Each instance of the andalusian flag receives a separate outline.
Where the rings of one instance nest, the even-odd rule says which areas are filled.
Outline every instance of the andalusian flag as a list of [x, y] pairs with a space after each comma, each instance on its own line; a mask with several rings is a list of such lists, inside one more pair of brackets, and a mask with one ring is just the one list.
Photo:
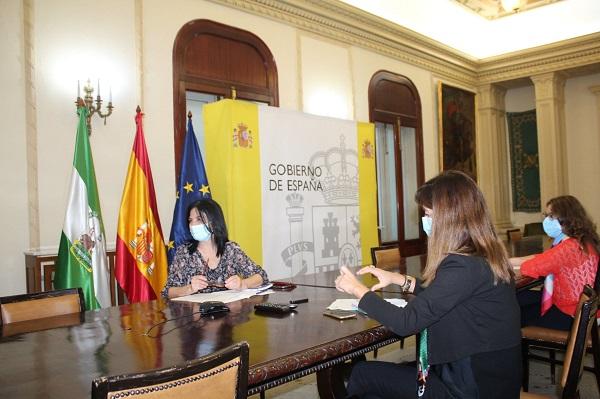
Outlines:
[[63, 230], [61, 237], [54, 283], [55, 288], [59, 289], [81, 287], [84, 294], [86, 309], [92, 309], [111, 306], [109, 283], [109, 271], [106, 253], [104, 229], [102, 219], [92, 156], [86, 121], [88, 111], [84, 106], [78, 109], [79, 119], [69, 197]]
[[375, 168], [374, 124], [318, 116], [236, 100], [224, 100], [204, 106], [206, 168], [213, 198], [222, 206], [231, 239], [238, 242], [246, 253], [267, 271], [270, 279], [288, 278], [301, 274], [317, 273], [338, 268], [342, 265], [356, 266], [370, 263], [370, 248], [378, 245], [377, 228], [377, 198]]
[[135, 117], [137, 128], [121, 203], [117, 230], [115, 276], [127, 296], [130, 303], [152, 300], [158, 298], [166, 282], [167, 274], [167, 263], [166, 252], [158, 212], [151, 170], [144, 137], [142, 122], [142, 114], [139, 110]]

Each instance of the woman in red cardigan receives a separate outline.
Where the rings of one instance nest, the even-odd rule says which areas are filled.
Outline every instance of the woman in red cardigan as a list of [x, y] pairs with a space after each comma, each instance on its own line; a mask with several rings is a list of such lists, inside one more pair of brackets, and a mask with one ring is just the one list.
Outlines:
[[585, 284], [593, 285], [598, 268], [600, 241], [594, 224], [579, 201], [574, 197], [569, 195], [552, 198], [546, 205], [545, 218], [543, 222], [544, 231], [554, 240], [551, 248], [541, 254], [509, 259], [514, 266], [520, 266], [520, 274], [536, 278], [553, 275], [553, 290], [549, 309], [542, 311], [542, 291], [527, 291], [519, 293], [518, 297], [521, 307], [522, 325], [532, 325], [563, 330], [570, 330], [580, 294]]

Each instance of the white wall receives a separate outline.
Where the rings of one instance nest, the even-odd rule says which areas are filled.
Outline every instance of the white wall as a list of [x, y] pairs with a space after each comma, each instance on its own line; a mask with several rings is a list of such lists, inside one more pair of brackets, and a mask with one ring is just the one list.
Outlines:
[[[94, 87], [100, 78], [102, 98], [108, 99], [110, 85], [115, 106], [114, 114], [108, 118], [106, 127], [96, 115], [92, 119], [92, 133], [90, 137], [107, 242], [114, 243], [116, 236], [116, 223], [127, 166], [135, 132], [134, 116], [137, 103], [136, 69], [133, 2], [110, 0], [97, 5], [76, 0], [35, 1], [35, 42], [36, 98], [38, 125], [38, 145], [40, 216], [40, 238], [42, 247], [57, 248], [65, 212], [73, 159], [77, 119], [74, 102], [77, 92], [77, 79], [81, 80], [81, 87], [89, 76]], [[150, 150], [150, 160], [155, 162], [156, 151]], [[148, 131], [149, 142], [158, 132]]]
[[[73, 0], [33, 0], [33, 40], [35, 95], [35, 116], [37, 120], [37, 146], [40, 243], [34, 246], [28, 236], [29, 221], [27, 210], [26, 159], [23, 64], [23, 14], [20, 0], [0, 0], [2, 24], [1, 50], [9, 57], [0, 66], [1, 85], [14, 95], [2, 97], [4, 108], [12, 111], [3, 120], [4, 141], [12, 151], [3, 158], [2, 186], [13, 188], [3, 196], [3, 225], [21, 227], [0, 232], [1, 273], [10, 272], [10, 277], [0, 282], [0, 296], [25, 291], [23, 251], [30, 249], [56, 251], [64, 218], [77, 123], [74, 104], [78, 79], [82, 85], [89, 76], [94, 86], [101, 79], [102, 95], [106, 99], [111, 86], [115, 111], [104, 126], [98, 117], [93, 117], [91, 141], [108, 246], [114, 245], [120, 200], [135, 131], [135, 108], [139, 103], [145, 112], [144, 127], [164, 236], [169, 234], [174, 200], [174, 176], [172, 74], [172, 52], [174, 40], [179, 29], [190, 20], [204, 18], [248, 30], [262, 39], [273, 53], [278, 71], [280, 107], [295, 109], [311, 109], [310, 93], [326, 87], [344, 99], [346, 117], [368, 121], [368, 83], [374, 72], [384, 69], [407, 76], [416, 84], [421, 97], [425, 138], [426, 175], [430, 177], [437, 172], [437, 155], [434, 110], [435, 94], [430, 73], [371, 52], [319, 37], [278, 22], [201, 0], [174, 0], [166, 6], [163, 0], [107, 0], [100, 4]], [[136, 15], [142, 23], [136, 26]]]
[[600, 207], [599, 203], [600, 193], [600, 119], [596, 96], [589, 90], [589, 86], [600, 85], [600, 74], [568, 79], [565, 86], [565, 103], [569, 192], [580, 200], [594, 221], [600, 224]]
[[0, 295], [6, 295], [24, 291], [25, 284], [25, 272], [23, 250], [29, 246], [29, 236], [27, 174], [24, 74], [23, 33], [23, 8], [20, 0], [0, 0], [0, 49], [2, 53], [2, 61], [0, 65], [0, 107], [2, 114], [0, 118], [0, 176], [0, 186], [2, 190], [2, 203], [0, 207], [0, 270], [2, 277], [0, 281]]

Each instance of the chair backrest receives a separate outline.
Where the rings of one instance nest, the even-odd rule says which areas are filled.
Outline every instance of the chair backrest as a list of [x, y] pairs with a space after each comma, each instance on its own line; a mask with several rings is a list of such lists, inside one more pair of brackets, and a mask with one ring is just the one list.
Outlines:
[[543, 235], [544, 233], [543, 226], [541, 222], [537, 222], [535, 223], [528, 223], [524, 225], [524, 229], [523, 236], [526, 237], [536, 235]]
[[578, 386], [582, 375], [587, 343], [592, 333], [598, 334], [598, 329], [596, 326], [596, 313], [598, 309], [598, 293], [588, 285], [586, 285], [581, 295], [570, 333], [565, 354], [561, 385], [563, 391], [562, 395], [562, 399], [577, 398]]
[[522, 233], [520, 229], [511, 229], [506, 231], [508, 239], [509, 242], [513, 242], [521, 239], [522, 237]]
[[85, 304], [81, 288], [71, 288], [69, 289], [57, 290], [28, 294], [1, 297], [0, 302], [1, 324], [6, 324], [63, 315], [83, 312], [85, 309]]
[[401, 254], [400, 256], [400, 251], [397, 245], [387, 245], [389, 246], [371, 247], [371, 253], [373, 265], [378, 267], [391, 266], [396, 266], [400, 264]]
[[201, 397], [215, 399], [242, 399], [247, 397], [247, 385], [249, 362], [249, 350], [247, 342], [242, 342], [211, 354], [189, 361], [184, 364], [144, 373], [139, 373], [97, 378], [92, 383], [92, 399], [126, 398], [133, 399], [175, 398], [180, 399], [197, 398]]

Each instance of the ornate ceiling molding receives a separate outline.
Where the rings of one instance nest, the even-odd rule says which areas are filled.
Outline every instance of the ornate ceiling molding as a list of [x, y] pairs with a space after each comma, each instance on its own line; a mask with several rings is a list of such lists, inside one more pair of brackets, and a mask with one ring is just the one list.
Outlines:
[[275, 20], [340, 42], [368, 49], [375, 52], [430, 71], [438, 75], [470, 85], [474, 85], [476, 78], [476, 60], [417, 33], [335, 0], [211, 0], [211, 1]]
[[600, 63], [600, 32], [535, 48], [481, 60], [477, 60], [458, 51], [410, 30], [336, 0], [209, 0], [215, 3], [234, 8], [293, 26], [303, 30], [347, 44], [358, 46], [403, 62], [428, 70], [437, 77], [454, 81], [467, 86], [476, 86], [481, 84], [508, 81], [546, 72], [566, 70], [592, 64]]
[[600, 63], [600, 33], [595, 33], [576, 38], [496, 57], [480, 60], [477, 75], [479, 83], [506, 81], [554, 71], [566, 71], [588, 65]]

